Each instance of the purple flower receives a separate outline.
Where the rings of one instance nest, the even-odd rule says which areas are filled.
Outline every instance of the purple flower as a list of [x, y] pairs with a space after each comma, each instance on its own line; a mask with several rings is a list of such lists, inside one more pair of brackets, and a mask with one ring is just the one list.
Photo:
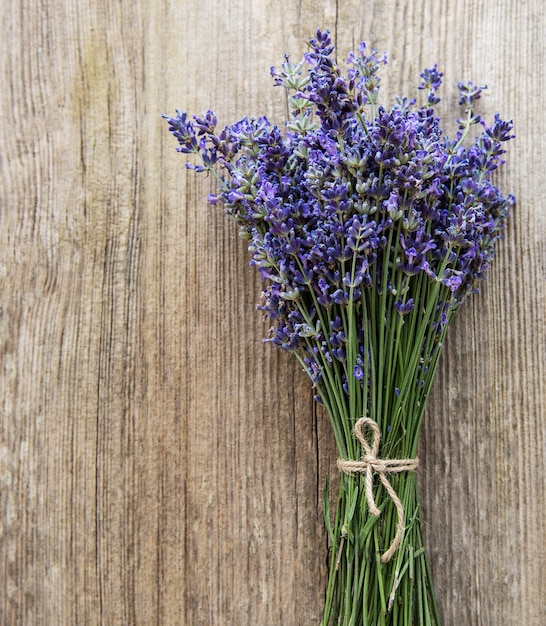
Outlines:
[[[323, 372], [333, 367], [348, 394], [352, 377], [367, 386], [370, 356], [364, 349], [364, 340], [370, 336], [369, 315], [380, 310], [373, 298], [389, 298], [386, 307], [398, 325], [424, 313], [428, 289], [440, 287], [438, 310], [433, 322], [434, 333], [440, 333], [455, 309], [485, 276], [514, 201], [492, 184], [489, 174], [501, 165], [505, 142], [513, 138], [513, 125], [497, 116], [489, 127], [471, 109], [485, 87], [459, 82], [460, 102], [466, 112], [455, 140], [444, 136], [433, 110], [443, 77], [436, 65], [421, 72], [419, 89], [427, 91], [427, 105], [414, 111], [415, 99], [401, 98], [391, 108], [376, 107], [381, 68], [387, 58], [362, 44], [348, 58], [346, 75], [336, 62], [329, 32], [318, 31], [302, 61], [293, 64], [287, 55], [280, 69], [271, 69], [274, 82], [289, 91], [290, 118], [283, 130], [263, 117], [244, 118], [218, 132], [216, 115], [210, 110], [192, 118], [177, 109], [175, 117], [165, 117], [181, 152], [194, 154], [200, 161], [189, 166], [199, 172], [213, 172], [220, 190], [209, 195], [210, 204], [222, 203], [238, 224], [242, 236], [248, 239], [252, 260], [265, 284], [259, 309], [273, 322], [268, 341], [284, 350], [297, 351], [317, 389], [324, 384]], [[470, 126], [481, 121], [482, 131], [472, 142], [465, 139]], [[358, 347], [348, 348], [349, 335]], [[387, 320], [377, 322], [378, 326], [395, 322]]]
[[479, 87], [473, 84], [471, 80], [466, 82], [459, 82], [458, 87], [460, 96], [459, 103], [461, 105], [465, 105], [468, 107], [472, 107], [473, 103], [481, 97], [481, 93], [484, 89], [488, 89], [486, 85]]
[[440, 98], [436, 97], [435, 93], [441, 85], [443, 73], [439, 72], [436, 63], [431, 69], [424, 69], [420, 76], [423, 79], [418, 89], [428, 89], [427, 103], [432, 106], [440, 102]]
[[415, 307], [415, 303], [413, 298], [411, 298], [406, 302], [404, 302], [400, 299], [394, 302], [394, 307], [402, 317], [403, 316], [411, 312]]

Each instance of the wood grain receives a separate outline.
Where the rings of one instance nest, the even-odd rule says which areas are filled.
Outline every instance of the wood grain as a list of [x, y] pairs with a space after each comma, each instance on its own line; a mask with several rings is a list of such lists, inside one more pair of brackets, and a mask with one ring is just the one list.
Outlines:
[[455, 81], [468, 78], [491, 87], [482, 102], [483, 113], [514, 117], [517, 136], [499, 181], [519, 202], [488, 281], [453, 323], [429, 407], [423, 437], [421, 483], [428, 543], [444, 625], [546, 624], [546, 495], [546, 349], [544, 276], [546, 272], [545, 87], [545, 21], [541, 0], [393, 0], [299, 0], [220, 0], [123, 3], [59, 0], [43, 4], [22, 0], [1, 5], [0, 240], [0, 392], [0, 623], [6, 626], [64, 624], [266, 625], [307, 626], [319, 622], [326, 572], [322, 493], [326, 473], [334, 471], [335, 453], [326, 417], [314, 407], [308, 383], [294, 361], [260, 342], [266, 328], [253, 306], [261, 289], [233, 223], [204, 201], [213, 181], [188, 175], [159, 115], [177, 107], [199, 112], [213, 104], [222, 122], [263, 113], [278, 121], [285, 115], [282, 95], [272, 87], [268, 71], [288, 51], [297, 57], [317, 27], [329, 27], [343, 56], [362, 39], [389, 52], [390, 63], [381, 87], [386, 94], [412, 91], [421, 69], [437, 61], [445, 74], [445, 113], [456, 103]]

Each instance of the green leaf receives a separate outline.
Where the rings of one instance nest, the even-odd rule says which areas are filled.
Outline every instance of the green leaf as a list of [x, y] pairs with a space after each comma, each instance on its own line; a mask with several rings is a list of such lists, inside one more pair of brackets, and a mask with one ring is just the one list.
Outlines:
[[325, 524], [326, 528], [331, 544], [335, 546], [335, 537], [332, 529], [330, 515], [329, 490], [329, 477], [327, 474], [325, 481], [325, 485], [323, 493], [323, 507]]

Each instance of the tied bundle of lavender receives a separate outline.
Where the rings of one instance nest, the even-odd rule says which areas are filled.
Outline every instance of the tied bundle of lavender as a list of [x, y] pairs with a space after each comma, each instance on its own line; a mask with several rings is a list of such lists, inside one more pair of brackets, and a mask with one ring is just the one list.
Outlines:
[[271, 71], [276, 84], [287, 89], [290, 117], [284, 131], [264, 118], [244, 119], [217, 132], [215, 115], [210, 111], [198, 118], [179, 112], [167, 121], [183, 152], [199, 155], [200, 163], [186, 167], [215, 175], [219, 194], [208, 197], [212, 205], [220, 201], [239, 224], [242, 237], [249, 238], [252, 260], [266, 284], [259, 307], [273, 323], [268, 341], [295, 355], [313, 383], [316, 401], [324, 405], [330, 419], [339, 455], [340, 484], [335, 515], [331, 515], [327, 489], [325, 495], [325, 519], [331, 546], [323, 625], [430, 625], [439, 623], [422, 536], [415, 468], [420, 427], [448, 324], [466, 296], [474, 292], [490, 263], [513, 201], [490, 182], [490, 175], [502, 162], [502, 142], [511, 139], [512, 124], [496, 117], [488, 126], [474, 110], [483, 88], [459, 82], [462, 110], [457, 136], [451, 140], [443, 134], [433, 110], [442, 76], [436, 66], [421, 73], [424, 105], [418, 108], [415, 100], [401, 99], [389, 110], [378, 106], [379, 69], [386, 59], [363, 44], [349, 58], [346, 78], [336, 63], [328, 32], [318, 32], [300, 63], [293, 65], [287, 55], [281, 69]]

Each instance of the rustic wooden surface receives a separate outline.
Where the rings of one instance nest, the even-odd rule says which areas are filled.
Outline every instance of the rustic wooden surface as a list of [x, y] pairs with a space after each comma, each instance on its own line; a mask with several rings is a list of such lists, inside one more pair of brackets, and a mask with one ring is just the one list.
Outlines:
[[542, 0], [319, 0], [227, 0], [136, 2], [54, 0], [42, 2], [1, 3], [0, 268], [1, 414], [0, 431], [0, 624], [7, 625], [117, 624], [306, 626], [318, 624], [326, 574], [321, 504], [324, 479], [335, 457], [327, 420], [313, 406], [309, 385], [294, 360], [260, 343], [265, 328], [254, 306], [260, 287], [234, 225], [204, 200], [213, 182], [187, 174], [159, 115], [177, 107], [199, 112], [213, 104], [222, 122], [264, 113], [276, 120], [284, 115], [283, 95], [272, 87], [268, 66], [280, 63], [285, 50], [298, 56], [317, 27], [330, 27], [342, 56], [362, 39], [390, 53], [383, 87], [385, 93], [406, 92], [417, 84], [419, 70], [437, 61], [444, 71], [446, 107], [456, 104], [455, 81], [463, 78], [490, 85], [481, 111], [515, 118], [517, 136], [499, 183], [517, 196], [518, 205], [487, 285], [460, 313], [450, 332], [423, 433], [421, 484], [429, 550], [445, 626], [546, 624], [545, 478], [546, 388], [545, 276], [546, 272], [545, 25]]

